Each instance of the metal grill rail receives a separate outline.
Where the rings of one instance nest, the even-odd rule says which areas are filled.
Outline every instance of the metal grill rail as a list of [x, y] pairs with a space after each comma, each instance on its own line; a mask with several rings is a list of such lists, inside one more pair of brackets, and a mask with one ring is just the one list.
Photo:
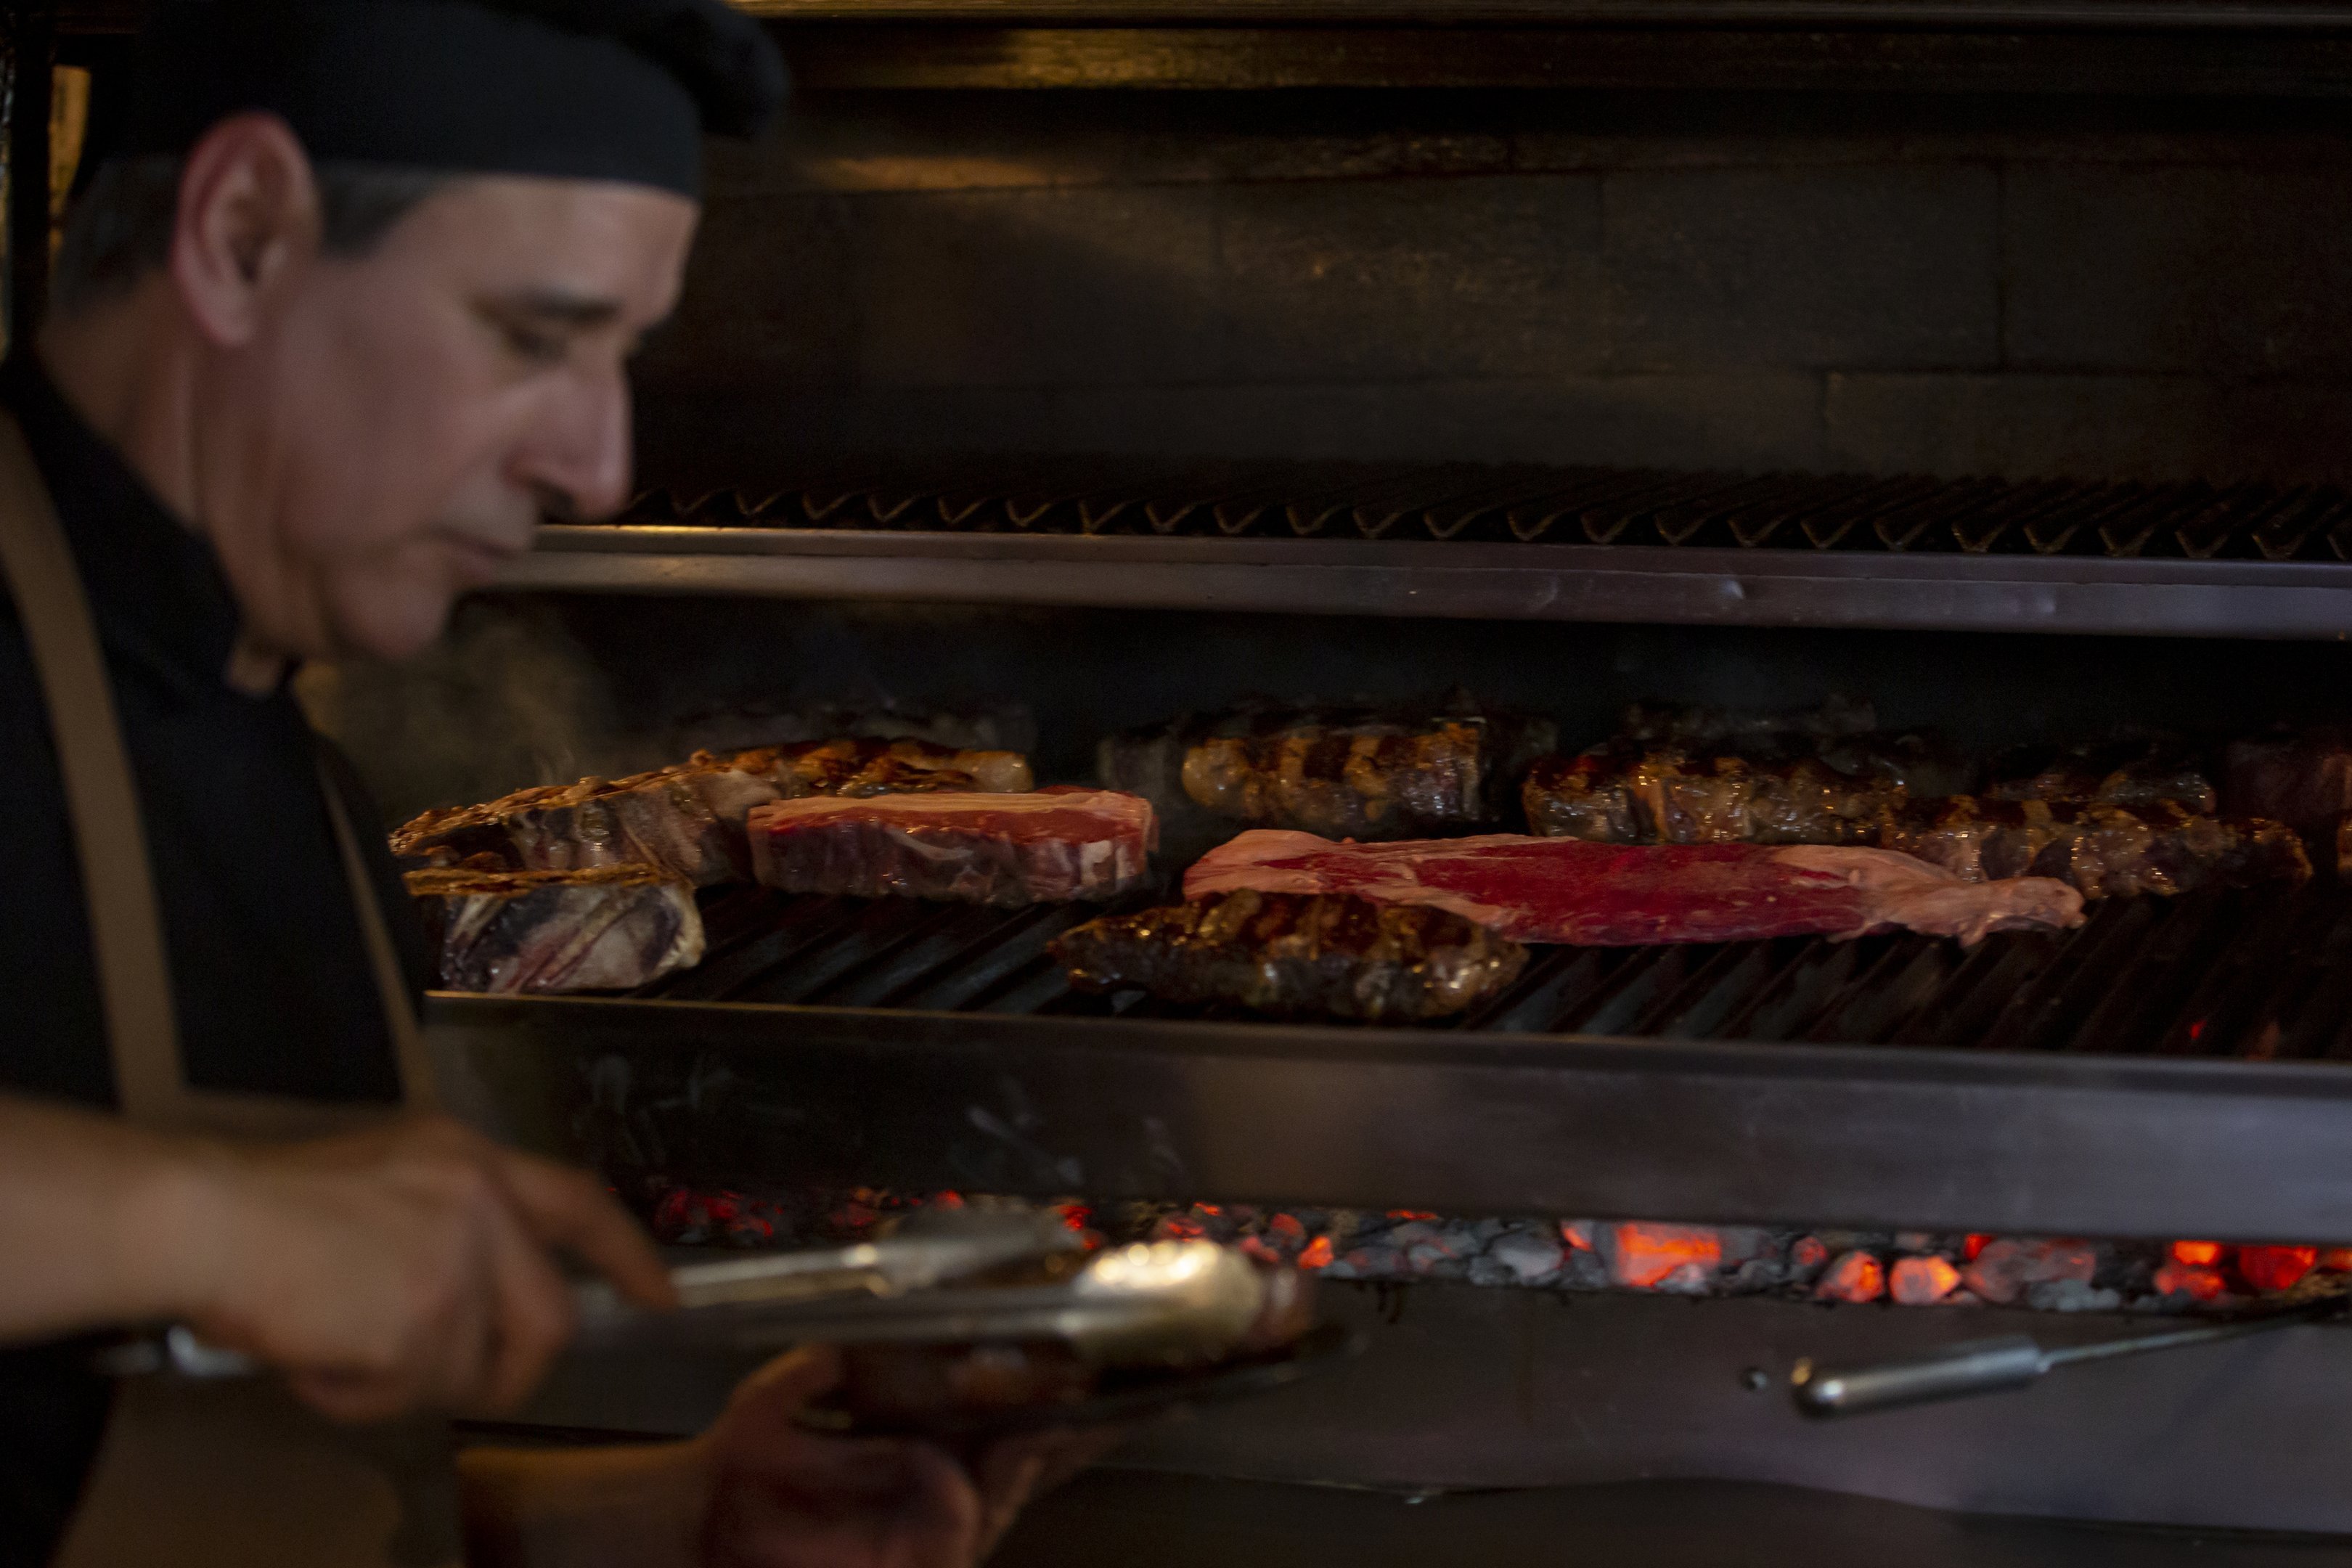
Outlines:
[[[1514, 987], [1452, 1026], [1471, 1030], [1740, 1042], [1834, 1044], [2221, 1058], [2352, 1060], [2352, 889], [2320, 883], [2294, 892], [2261, 889], [2102, 901], [2083, 928], [2066, 934], [2000, 933], [1969, 950], [1946, 940], [1903, 934], [1841, 942], [1823, 938], [1613, 949], [1540, 948]], [[748, 888], [715, 895], [707, 907], [711, 954], [701, 966], [638, 993], [667, 999], [1029, 1015], [1248, 1021], [1239, 1008], [1169, 1005], [1129, 990], [1098, 996], [1072, 991], [1045, 948], [1060, 932], [1102, 911], [1096, 906], [1041, 906], [1016, 911], [913, 900], [799, 898]]]
[[844, 531], [1432, 541], [2285, 562], [2352, 562], [2352, 490], [2319, 485], [2103, 482], [1843, 475], [1697, 473], [1600, 468], [1200, 462], [1148, 468], [1132, 460], [1070, 458], [1029, 459], [899, 459], [845, 465], [770, 488], [647, 492], [618, 521], [621, 524]]

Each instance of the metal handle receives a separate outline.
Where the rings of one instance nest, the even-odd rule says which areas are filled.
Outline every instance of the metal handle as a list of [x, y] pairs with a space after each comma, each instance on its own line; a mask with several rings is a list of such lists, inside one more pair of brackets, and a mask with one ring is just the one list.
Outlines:
[[1859, 1414], [2024, 1387], [2042, 1377], [2050, 1364], [2043, 1348], [2031, 1338], [2020, 1335], [1958, 1343], [1913, 1359], [1848, 1368], [1819, 1368], [1809, 1359], [1799, 1362], [1791, 1374], [1791, 1389], [1799, 1408], [1808, 1415], [1822, 1417]]
[[1870, 1413], [1925, 1403], [2009, 1391], [2028, 1386], [2052, 1371], [2076, 1364], [2219, 1342], [2343, 1314], [2347, 1300], [2332, 1296], [2296, 1307], [2250, 1318], [2161, 1333], [2129, 1336], [2049, 1349], [2024, 1335], [1961, 1342], [1910, 1358], [1854, 1367], [1818, 1367], [1810, 1358], [1800, 1361], [1790, 1373], [1791, 1394], [1802, 1414], [1820, 1418]]

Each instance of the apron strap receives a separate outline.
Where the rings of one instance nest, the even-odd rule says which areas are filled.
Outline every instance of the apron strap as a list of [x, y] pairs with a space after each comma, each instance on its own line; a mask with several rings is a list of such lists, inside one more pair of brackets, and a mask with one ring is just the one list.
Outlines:
[[[176, 1027], [176, 1005], [136, 782], [125, 745], [97, 626], [67, 539], [16, 419], [0, 412], [0, 572], [13, 594], [49, 716], [82, 882], [102, 1008], [121, 1108], [129, 1121], [169, 1130], [298, 1137], [380, 1121], [383, 1107], [328, 1104], [279, 1096], [195, 1090], [184, 1082]], [[405, 984], [341, 794], [322, 776], [321, 789], [408, 1095], [429, 1095], [429, 1064]]]
[[352, 826], [342, 791], [322, 765], [319, 772], [321, 792], [392, 1038], [406, 1110], [438, 1110], [430, 1054], [414, 1006], [407, 978], [375, 892], [375, 882]]

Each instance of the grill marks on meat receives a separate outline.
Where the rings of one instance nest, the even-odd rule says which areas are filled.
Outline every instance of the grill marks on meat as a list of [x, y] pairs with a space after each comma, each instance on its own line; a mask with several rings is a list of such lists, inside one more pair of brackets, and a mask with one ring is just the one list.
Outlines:
[[460, 867], [411, 871], [405, 880], [438, 941], [440, 982], [453, 990], [499, 993], [552, 993], [633, 988], [700, 962], [706, 946], [703, 924], [690, 887], [653, 867], [638, 865], [566, 870], [514, 870]]
[[1972, 941], [2003, 929], [2061, 929], [2081, 923], [2082, 896], [2063, 882], [2035, 877], [1979, 884], [1907, 855], [1869, 848], [1759, 845], [1626, 846], [1505, 835], [1386, 845], [1337, 844], [1302, 833], [1248, 832], [1199, 861], [1185, 876], [1185, 894], [1193, 900], [1240, 890], [1304, 894], [1349, 894], [1387, 903], [1445, 909], [1519, 941], [1609, 946], [1690, 942], [1724, 942], [1812, 932], [1849, 938], [1897, 928]]
[[1853, 779], [1812, 758], [1777, 766], [1759, 765], [1733, 756], [1695, 760], [1669, 751], [1648, 753], [1628, 763], [1602, 755], [1547, 759], [1533, 765], [1521, 794], [1529, 826], [1539, 835], [1619, 844], [1665, 843], [1874, 844], [1906, 797], [1901, 784], [1884, 778]]
[[1913, 854], [1976, 881], [2034, 875], [2063, 879], [2089, 898], [2173, 893], [2205, 886], [2307, 879], [2311, 864], [2291, 832], [2273, 820], [2210, 816], [2213, 787], [2168, 743], [2141, 741], [2037, 755], [2011, 754], [1984, 794], [1919, 799], [1891, 769], [1851, 773], [1817, 756], [1768, 765], [1733, 755], [1695, 759], [1676, 751], [1604, 751], [1536, 763], [1522, 789], [1529, 826], [1540, 835], [1612, 844], [1761, 844], [1873, 847]]
[[2219, 805], [2218, 794], [2189, 745], [2175, 737], [2140, 735], [2062, 748], [2015, 749], [1993, 760], [1993, 783], [1983, 792], [1989, 800], [2073, 802], [2126, 807], [2177, 806], [2189, 815], [2211, 815]]
[[1151, 800], [1186, 851], [1218, 840], [1236, 823], [1285, 826], [1364, 838], [1394, 837], [1496, 823], [1509, 805], [1509, 787], [1528, 762], [1556, 745], [1557, 729], [1547, 721], [1482, 712], [1465, 696], [1431, 712], [1254, 706], [1218, 715], [1187, 718], [1109, 738], [1097, 752], [1097, 777], [1108, 787], [1138, 793]]
[[1219, 816], [1247, 823], [1282, 823], [1327, 833], [1375, 837], [1392, 827], [1409, 831], [1482, 820], [1486, 738], [1482, 725], [1468, 721], [1446, 721], [1416, 734], [1383, 726], [1327, 728], [1308, 725], [1267, 735], [1211, 738], [1189, 749], [1181, 768], [1186, 796]]
[[741, 756], [775, 758], [769, 770], [788, 799], [814, 795], [860, 797], [884, 794], [937, 792], [1021, 793], [1034, 787], [1028, 760], [1014, 752], [951, 750], [912, 740], [837, 739], [762, 749]]
[[687, 763], [616, 780], [589, 778], [573, 784], [530, 788], [484, 805], [427, 812], [393, 834], [394, 852], [412, 864], [448, 865], [487, 853], [522, 868], [563, 869], [632, 864], [655, 865], [698, 886], [751, 879], [745, 821], [751, 807], [782, 799], [940, 791], [1022, 791], [1033, 782], [1026, 760], [1010, 752], [955, 752], [919, 742], [845, 739], [758, 749], [725, 756], [698, 752]]
[[2274, 880], [2303, 881], [2312, 873], [2302, 838], [2282, 822], [2196, 815], [2171, 802], [2136, 805], [2038, 800], [2007, 801], [1958, 797], [1920, 803], [1892, 826], [1886, 843], [1975, 881], [2025, 876], [2058, 878], [2091, 898], [2179, 893], [2207, 886], [2244, 887]]
[[1157, 836], [1152, 807], [1139, 797], [1113, 792], [1053, 790], [1018, 795], [950, 793], [850, 799], [821, 796], [754, 807], [747, 824], [756, 880], [789, 892], [864, 897], [901, 896], [1015, 907], [1034, 902], [1110, 899], [1142, 881]]
[[1244, 889], [1167, 908], [1101, 919], [1065, 932], [1049, 949], [1081, 990], [1100, 991], [1137, 985], [1157, 997], [1184, 1003], [1230, 1002], [1263, 1013], [1325, 1015], [1371, 1021], [1420, 1021], [1461, 1012], [1511, 984], [1526, 963], [1526, 948], [1456, 913], [1439, 908], [1386, 905], [1357, 897], [1303, 895]]

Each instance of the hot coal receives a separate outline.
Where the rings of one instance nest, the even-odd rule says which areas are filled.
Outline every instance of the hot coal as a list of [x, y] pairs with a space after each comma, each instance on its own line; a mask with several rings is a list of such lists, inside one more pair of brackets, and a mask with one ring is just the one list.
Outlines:
[[663, 1242], [723, 1246], [834, 1245], [879, 1235], [908, 1212], [935, 1206], [1057, 1212], [1087, 1248], [1139, 1240], [1206, 1237], [1331, 1280], [1390, 1286], [1433, 1280], [1567, 1292], [1617, 1290], [1694, 1298], [1755, 1297], [1887, 1307], [2000, 1305], [2043, 1311], [2234, 1312], [2255, 1301], [2296, 1300], [2352, 1287], [2352, 1248], [1872, 1230], [1519, 1216], [1456, 1217], [1420, 1211], [1275, 1206], [1241, 1203], [1045, 1201], [959, 1194], [796, 1191], [765, 1197], [673, 1187], [658, 1195], [650, 1221]]
[[1009, 792], [1029, 789], [1033, 779], [1026, 760], [1013, 752], [954, 751], [909, 740], [835, 739], [720, 755], [701, 752], [684, 763], [616, 780], [588, 778], [572, 784], [530, 788], [483, 805], [427, 812], [393, 834], [394, 852], [411, 865], [447, 865], [487, 853], [521, 868], [561, 869], [633, 864], [656, 865], [698, 886], [751, 879], [744, 825], [751, 807], [783, 799], [945, 791]]
[[860, 897], [902, 896], [1013, 906], [1039, 902], [1109, 900], [1143, 880], [1158, 832], [1150, 805], [1132, 795], [1064, 789], [1019, 794], [950, 793], [784, 801], [753, 808], [747, 823], [754, 873], [760, 883], [791, 892]]
[[2064, 883], [2037, 877], [1977, 883], [1907, 855], [1864, 848], [1725, 845], [1621, 847], [1568, 839], [1499, 835], [1390, 845], [1336, 844], [1304, 833], [1247, 833], [1196, 863], [1184, 879], [1188, 899], [1244, 889], [1305, 894], [1349, 893], [1382, 902], [1444, 908], [1518, 941], [1604, 946], [1746, 940], [1807, 933], [1855, 936], [1898, 928], [1971, 941], [2005, 929], [2063, 929], [2082, 922], [2081, 896]]
[[1281, 1015], [1308, 1014], [1377, 1021], [1415, 1021], [1459, 1013], [1511, 984], [1527, 962], [1526, 949], [1454, 912], [1427, 907], [1385, 906], [1358, 898], [1307, 896], [1243, 890], [1166, 908], [1098, 920], [1063, 933], [1050, 948], [1078, 989], [1102, 992], [1133, 985], [1165, 1000], [1190, 1003], [1228, 1002], [1260, 1012]]
[[516, 870], [464, 867], [411, 871], [405, 879], [437, 941], [440, 982], [454, 991], [551, 993], [633, 988], [701, 961], [705, 933], [691, 887], [651, 866], [625, 866], [570, 870]]

